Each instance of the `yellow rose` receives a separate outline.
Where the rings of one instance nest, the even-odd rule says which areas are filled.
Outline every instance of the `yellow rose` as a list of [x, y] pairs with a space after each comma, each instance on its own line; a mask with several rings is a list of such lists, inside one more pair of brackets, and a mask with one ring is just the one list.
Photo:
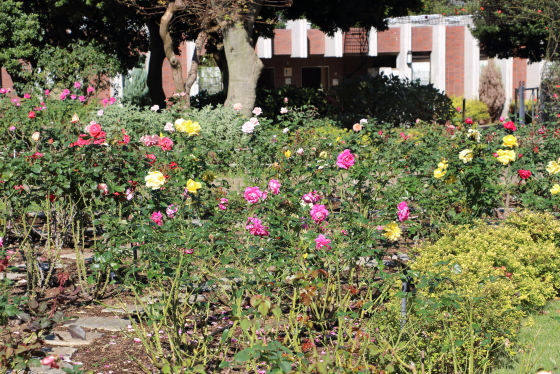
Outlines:
[[503, 138], [503, 146], [512, 148], [510, 147], [518, 146], [517, 138], [515, 136], [511, 135], [508, 135]]
[[546, 170], [551, 174], [555, 174], [560, 172], [560, 164], [556, 161], [550, 161], [548, 164], [547, 168]]
[[150, 171], [146, 177], [145, 178], [146, 183], [146, 187], [151, 187], [153, 191], [154, 190], [158, 189], [165, 184], [165, 177], [161, 172], [157, 171]]
[[447, 169], [448, 165], [448, 163], [446, 159], [442, 159], [442, 161], [438, 164], [438, 168], [443, 170]]
[[192, 193], [197, 193], [197, 190], [202, 188], [202, 186], [200, 182], [195, 182], [194, 180], [190, 179], [187, 182], [187, 190]]
[[179, 118], [179, 119], [175, 121], [175, 129], [180, 132], [187, 132], [189, 136], [199, 135], [201, 131], [201, 128], [198, 122], [194, 122], [191, 120], [186, 121], [182, 118]]
[[31, 137], [31, 139], [35, 141], [36, 142], [38, 142], [40, 139], [40, 132], [34, 132]]
[[284, 154], [286, 158], [290, 158], [292, 153], [291, 152], [290, 150], [286, 150], [284, 153]]
[[516, 157], [515, 151], [511, 150], [499, 150], [496, 152], [498, 155], [497, 160], [503, 164], [503, 165], [507, 165], [511, 162], [515, 161]]
[[457, 180], [458, 179], [454, 176], [451, 176], [449, 177], [445, 180], [446, 185], [447, 184], [452, 184], [456, 182]]
[[473, 157], [473, 151], [469, 149], [465, 149], [459, 153], [459, 158], [465, 163], [472, 161]]
[[439, 179], [443, 177], [446, 173], [446, 171], [438, 168], [434, 170], [434, 177], [437, 179]]
[[559, 184], [555, 184], [550, 190], [551, 194], [556, 194], [560, 193], [560, 186]]
[[384, 227], [384, 232], [383, 236], [392, 241], [396, 241], [401, 236], [402, 232], [402, 230], [401, 230], [396, 222], [391, 222]]
[[326, 151], [322, 151], [321, 153], [320, 151], [319, 157], [325, 159], [328, 157], [328, 153]]

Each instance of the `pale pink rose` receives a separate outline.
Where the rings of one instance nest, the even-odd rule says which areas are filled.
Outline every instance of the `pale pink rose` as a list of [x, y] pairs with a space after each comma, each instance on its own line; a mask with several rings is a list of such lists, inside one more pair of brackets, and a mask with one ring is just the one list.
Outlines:
[[175, 215], [179, 208], [176, 206], [172, 204], [166, 208], [166, 215], [171, 219], [175, 218]]
[[284, 107], [282, 107], [280, 111], [281, 114], [286, 114], [288, 111], [288, 109]]
[[358, 132], [362, 130], [363, 126], [363, 125], [359, 123], [355, 123], [353, 126], [353, 131]]
[[107, 184], [103, 183], [101, 183], [97, 185], [98, 190], [102, 191], [103, 195], [107, 195], [109, 193]]
[[349, 169], [350, 167], [354, 165], [355, 161], [354, 155], [352, 155], [349, 149], [345, 149], [342, 153], [338, 155], [336, 165], [341, 168], [345, 169]]
[[331, 243], [331, 240], [325, 237], [324, 235], [320, 234], [315, 240], [316, 245], [316, 249], [320, 249], [325, 248], [330, 250], [331, 248], [331, 246], [327, 245]]
[[326, 209], [325, 205], [315, 204], [312, 208], [310, 212], [310, 214], [315, 223], [320, 223], [325, 220], [328, 215], [329, 215], [329, 211]]
[[253, 114], [257, 116], [261, 114], [262, 114], [262, 109], [259, 107], [255, 107], [252, 112]]
[[149, 109], [153, 111], [158, 111], [160, 109], [159, 106], [160, 105], [154, 105]]
[[275, 179], [271, 179], [268, 184], [268, 187], [274, 195], [278, 195], [280, 192], [280, 187], [282, 186], [279, 181]]
[[99, 116], [103, 116], [104, 115], [104, 111], [102, 109], [98, 111], [97, 114]]
[[136, 343], [140, 343], [141, 341], [141, 339], [139, 338], [135, 338], [132, 340]]
[[164, 131], [171, 132], [175, 132], [174, 125], [173, 123], [169, 122], [167, 122], [164, 127]]
[[184, 249], [183, 253], [186, 254], [192, 254], [194, 253], [194, 249]]
[[128, 188], [125, 192], [126, 199], [129, 201], [133, 199], [134, 198], [134, 194], [133, 190], [129, 189]]
[[158, 135], [144, 135], [138, 140], [146, 146], [151, 146], [158, 145], [160, 139]]
[[242, 104], [240, 103], [236, 103], [233, 105], [233, 109], [237, 111], [240, 111], [242, 108]]
[[401, 222], [406, 221], [409, 217], [409, 212], [410, 214], [409, 208], [406, 202], [404, 201], [402, 201], [402, 202], [398, 204], [397, 209], [398, 209], [397, 214], [398, 220]]
[[298, 155], [302, 155], [304, 153], [304, 149], [303, 148], [299, 148], [296, 152]]
[[258, 203], [261, 198], [263, 200], [266, 199], [266, 194], [263, 193], [259, 188], [260, 187], [247, 187], [244, 192], [244, 196], [247, 201], [248, 202], [252, 204]]
[[245, 122], [242, 126], [242, 131], [245, 133], [253, 133], [255, 126], [253, 123], [248, 121], [249, 122]]
[[368, 123], [367, 119], [362, 119], [358, 122], [361, 124], [367, 124]]
[[288, 98], [286, 98], [288, 97], [284, 98], [284, 102], [287, 103], [288, 103]]
[[259, 125], [259, 122], [257, 118], [253, 117], [248, 121], [250, 122], [254, 125], [256, 126]]
[[269, 226], [263, 226], [261, 220], [255, 217], [249, 217], [246, 223], [246, 228], [252, 235], [259, 236], [268, 236], [269, 232], [267, 231], [268, 227]]
[[282, 132], [285, 134], [289, 132], [291, 130], [289, 128], [285, 128], [285, 130], [284, 128]]
[[15, 131], [16, 129], [16, 127], [14, 126], [10, 126], [9, 129], [11, 131]]
[[49, 356], [44, 358], [40, 361], [42, 365], [49, 366], [52, 368], [58, 369], [59, 367], [57, 363], [60, 357], [51, 355]]

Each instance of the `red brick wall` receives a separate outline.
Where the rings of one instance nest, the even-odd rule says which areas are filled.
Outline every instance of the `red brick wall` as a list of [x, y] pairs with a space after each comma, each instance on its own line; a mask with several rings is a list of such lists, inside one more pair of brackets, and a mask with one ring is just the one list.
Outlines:
[[291, 47], [292, 49], [291, 40], [291, 30], [283, 29], [274, 29], [273, 48], [273, 55], [291, 55]]
[[6, 88], [11, 88], [13, 87], [13, 83], [10, 76], [3, 67], [2, 69], [1, 67], [0, 75], [1, 73], [1, 87]]
[[[517, 58], [513, 58], [513, 74], [512, 95], [515, 95], [515, 88], [519, 88], [519, 82], [522, 81], [527, 82], [527, 59]], [[527, 95], [524, 96], [527, 98]]]
[[349, 32], [344, 34], [343, 45], [344, 50], [344, 54], [350, 53], [354, 54], [361, 53], [367, 53], [369, 47], [364, 41], [366, 31], [361, 28], [350, 28]]
[[308, 51], [309, 55], [325, 55], [325, 34], [319, 30], [313, 29], [308, 29], [307, 32], [307, 37], [309, 50]]
[[425, 26], [423, 27], [412, 27], [412, 52], [427, 52], [432, 50], [432, 27]]
[[378, 53], [398, 53], [400, 49], [400, 28], [391, 28], [383, 32], [377, 33], [378, 41]]
[[465, 66], [464, 55], [464, 40], [465, 26], [448, 26], [446, 29], [446, 88], [445, 90], [447, 95], [464, 95], [464, 70]]
[[[340, 84], [342, 82], [344, 71], [344, 58], [324, 57], [321, 55], [311, 55], [307, 58], [291, 58], [288, 56], [275, 56], [271, 59], [262, 59], [262, 61], [267, 68], [275, 68], [275, 86], [278, 87], [285, 84], [285, 78], [291, 78], [291, 85], [301, 87], [302, 77], [302, 67], [314, 67], [329, 66], [329, 88], [332, 84], [333, 79], [338, 79]], [[286, 67], [292, 68], [292, 77], [284, 77], [284, 68]]]

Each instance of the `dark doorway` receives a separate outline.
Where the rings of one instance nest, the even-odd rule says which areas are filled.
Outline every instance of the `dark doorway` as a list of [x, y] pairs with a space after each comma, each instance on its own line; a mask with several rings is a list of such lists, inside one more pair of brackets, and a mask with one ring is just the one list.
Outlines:
[[319, 89], [319, 88], [328, 89], [328, 67], [303, 67], [302, 70], [302, 87], [316, 88]]

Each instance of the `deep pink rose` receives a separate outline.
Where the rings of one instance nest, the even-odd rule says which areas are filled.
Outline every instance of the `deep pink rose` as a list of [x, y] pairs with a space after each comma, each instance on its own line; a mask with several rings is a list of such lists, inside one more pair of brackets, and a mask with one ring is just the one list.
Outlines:
[[355, 161], [354, 155], [352, 155], [349, 149], [346, 149], [340, 154], [338, 156], [336, 165], [341, 168], [345, 169], [349, 169], [350, 167], [354, 165]]
[[269, 226], [263, 226], [261, 220], [255, 217], [249, 217], [246, 223], [246, 228], [252, 235], [259, 236], [268, 236], [269, 232], [267, 231], [268, 227]]
[[268, 187], [274, 195], [278, 195], [280, 192], [279, 188], [280, 190], [281, 185], [279, 181], [274, 179], [271, 179], [268, 184]]
[[160, 139], [158, 135], [144, 135], [138, 140], [141, 142], [146, 146], [151, 146], [158, 145]]
[[266, 199], [266, 194], [261, 191], [260, 191], [259, 187], [248, 187], [245, 189], [244, 196], [248, 203], [254, 204], [259, 202], [259, 199], [263, 199], [262, 200]]
[[316, 249], [323, 249], [321, 248], [331, 249], [331, 246], [327, 245], [331, 243], [331, 240], [325, 237], [325, 236], [321, 234], [315, 239], [316, 245]]
[[321, 198], [321, 197], [315, 189], [314, 191], [307, 194], [304, 194], [302, 198], [303, 201], [308, 204], [318, 202]]
[[465, 119], [465, 123], [469, 125], [472, 125], [473, 124], [473, 120], [469, 117]]
[[153, 212], [151, 216], [151, 220], [159, 226], [162, 226], [163, 224], [163, 217], [162, 213], [158, 211], [159, 212]]
[[325, 205], [315, 204], [312, 208], [310, 212], [312, 219], [316, 222], [314, 223], [319, 223], [325, 220], [328, 215], [329, 215], [329, 211], [326, 209]]
[[410, 214], [409, 208], [406, 202], [404, 201], [400, 203], [399, 203], [397, 207], [398, 210], [397, 213], [398, 220], [401, 222], [406, 221], [409, 217], [409, 212]]

